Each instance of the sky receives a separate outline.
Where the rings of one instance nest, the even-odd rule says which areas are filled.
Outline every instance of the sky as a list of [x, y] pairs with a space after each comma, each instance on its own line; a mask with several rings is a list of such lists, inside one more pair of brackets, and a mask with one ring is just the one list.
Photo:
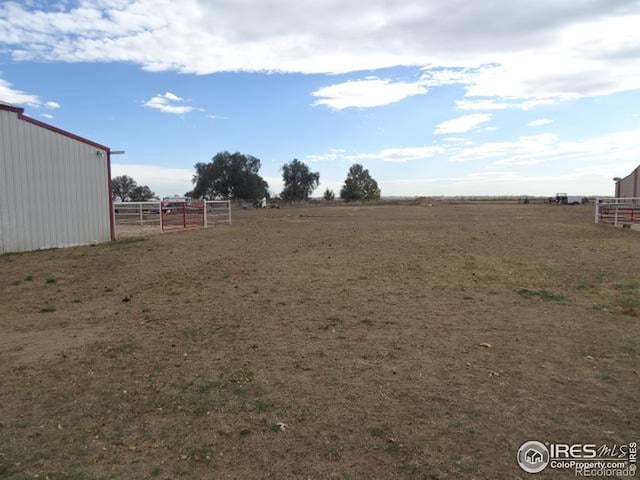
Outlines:
[[93, 0], [28, 1], [0, 1], [0, 100], [23, 107], [28, 115], [126, 153], [112, 158], [113, 175], [128, 174], [163, 197], [190, 191], [195, 162], [208, 162], [218, 151], [240, 151], [262, 159], [262, 173], [275, 195], [282, 189], [281, 164], [298, 158], [320, 173], [321, 183], [314, 195], [321, 195], [326, 187], [338, 192], [350, 165], [361, 162], [379, 182], [383, 196], [476, 195], [553, 195], [558, 192], [588, 195], [614, 195], [613, 177], [625, 177], [640, 161], [640, 0], [496, 0], [489, 2], [450, 0]]

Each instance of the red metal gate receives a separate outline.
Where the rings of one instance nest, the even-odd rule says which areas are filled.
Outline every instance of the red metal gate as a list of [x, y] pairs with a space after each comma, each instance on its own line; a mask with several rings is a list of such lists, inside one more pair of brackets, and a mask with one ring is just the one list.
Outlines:
[[162, 231], [166, 231], [199, 227], [204, 227], [205, 223], [205, 207], [204, 202], [193, 202], [189, 203], [183, 202], [161, 202], [161, 225]]

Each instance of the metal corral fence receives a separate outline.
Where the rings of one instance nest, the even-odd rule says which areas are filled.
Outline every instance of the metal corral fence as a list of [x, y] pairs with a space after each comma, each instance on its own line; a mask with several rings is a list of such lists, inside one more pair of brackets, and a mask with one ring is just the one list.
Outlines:
[[629, 197], [625, 198], [597, 198], [595, 202], [595, 222], [617, 226], [634, 225], [640, 225], [640, 197]]
[[211, 225], [226, 224], [231, 224], [231, 202], [226, 200], [218, 200], [214, 201], [201, 201], [185, 203], [167, 202], [114, 202], [114, 217], [117, 234], [119, 235], [163, 232], [198, 227], [207, 227]]

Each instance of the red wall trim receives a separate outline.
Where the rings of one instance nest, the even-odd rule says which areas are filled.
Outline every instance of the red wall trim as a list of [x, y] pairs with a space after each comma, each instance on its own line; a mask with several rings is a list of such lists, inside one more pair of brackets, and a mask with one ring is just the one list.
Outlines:
[[110, 148], [64, 130], [32, 118], [24, 114], [24, 109], [16, 107], [0, 104], [0, 110], [9, 111], [17, 113], [19, 119], [46, 129], [94, 147], [100, 149], [108, 151]]
[[107, 151], [107, 159], [108, 181], [108, 186], [109, 204], [110, 214], [109, 212], [110, 220], [110, 237], [112, 241], [116, 239], [115, 230], [115, 223], [113, 203], [112, 185], [111, 170], [111, 153], [109, 149]]
[[111, 168], [111, 155], [110, 148], [69, 132], [40, 121], [34, 119], [24, 114], [24, 109], [7, 105], [0, 104], [0, 110], [15, 112], [19, 119], [54, 132], [93, 147], [107, 152], [107, 158], [108, 188], [110, 228], [110, 236], [111, 240], [115, 240], [115, 224], [113, 204], [112, 193]]

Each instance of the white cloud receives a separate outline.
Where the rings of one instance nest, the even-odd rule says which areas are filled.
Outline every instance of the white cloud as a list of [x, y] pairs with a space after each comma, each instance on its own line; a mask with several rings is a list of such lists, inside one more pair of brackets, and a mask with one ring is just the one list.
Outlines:
[[492, 116], [491, 114], [471, 114], [452, 119], [441, 123], [437, 125], [434, 134], [464, 133], [474, 129], [481, 124], [491, 120]]
[[440, 153], [444, 153], [445, 149], [440, 146], [423, 146], [421, 147], [409, 147], [391, 148], [383, 149], [377, 152], [371, 153], [364, 153], [345, 155], [345, 159], [355, 162], [367, 160], [381, 160], [386, 162], [399, 163], [404, 163], [411, 161], [429, 158]]
[[404, 163], [411, 161], [429, 158], [441, 153], [445, 153], [445, 148], [441, 146], [421, 146], [419, 147], [406, 147], [388, 148], [380, 150], [376, 152], [354, 153], [349, 153], [342, 149], [330, 149], [327, 153], [321, 154], [309, 155], [304, 158], [311, 162], [341, 160], [352, 162], [360, 162], [370, 160], [381, 160], [385, 162], [396, 163]]
[[344, 158], [346, 151], [343, 149], [331, 148], [327, 153], [321, 154], [314, 154], [306, 156], [305, 160], [312, 162], [329, 161], [336, 160]]
[[[465, 84], [469, 99], [502, 98], [508, 103], [547, 102], [640, 89], [640, 36], [636, 33], [640, 18], [640, 4], [635, 0], [575, 0], [571, 2], [529, 2], [523, 15], [523, 3], [510, 0], [483, 2], [424, 0], [361, 0], [298, 2], [294, 0], [272, 0], [257, 2], [186, 0], [177, 3], [164, 0], [85, 0], [61, 3], [57, 9], [46, 9], [46, 2], [3, 2], [0, 6], [0, 42], [13, 59], [76, 62], [127, 62], [139, 64], [146, 70], [204, 74], [222, 71], [249, 71], [327, 73], [353, 72], [403, 65], [428, 66], [429, 82], [418, 88], [456, 83]], [[378, 102], [361, 98], [365, 105]], [[396, 92], [390, 97], [407, 96]]]
[[41, 103], [39, 96], [27, 93], [23, 91], [13, 88], [12, 84], [6, 80], [0, 79], [0, 102], [5, 102], [13, 105], [24, 106], [38, 107]]
[[46, 108], [53, 109], [57, 109], [61, 107], [62, 106], [58, 103], [54, 101], [49, 101], [44, 104], [44, 105]]
[[184, 99], [176, 95], [171, 92], [166, 92], [163, 94], [158, 95], [158, 97], [165, 99], [165, 100], [179, 102], [183, 101]]
[[191, 106], [183, 105], [178, 104], [184, 101], [184, 99], [170, 92], [156, 95], [143, 104], [144, 106], [150, 108], [158, 110], [165, 113], [180, 115], [193, 111], [195, 108]]
[[46, 113], [41, 113], [40, 116], [49, 120], [54, 119], [54, 116], [50, 114]]
[[348, 108], [363, 108], [380, 106], [398, 102], [410, 96], [424, 94], [429, 91], [419, 82], [395, 82], [374, 77], [370, 77], [360, 80], [353, 80], [320, 88], [311, 94], [319, 99], [315, 101], [313, 105], [325, 105], [337, 110]]
[[514, 141], [502, 142], [492, 142], [455, 149], [450, 149], [447, 153], [450, 161], [455, 162], [489, 161], [495, 165], [523, 166], [543, 164], [549, 164], [551, 168], [556, 169], [558, 165], [571, 161], [580, 162], [582, 168], [591, 164], [607, 164], [612, 167], [620, 163], [632, 163], [640, 157], [640, 130], [626, 130], [588, 138], [583, 140], [562, 140], [558, 135], [548, 133], [530, 136], [523, 136]]
[[530, 127], [537, 127], [547, 125], [553, 123], [553, 120], [545, 118], [540, 118], [542, 119], [537, 119], [532, 121], [527, 124]]

